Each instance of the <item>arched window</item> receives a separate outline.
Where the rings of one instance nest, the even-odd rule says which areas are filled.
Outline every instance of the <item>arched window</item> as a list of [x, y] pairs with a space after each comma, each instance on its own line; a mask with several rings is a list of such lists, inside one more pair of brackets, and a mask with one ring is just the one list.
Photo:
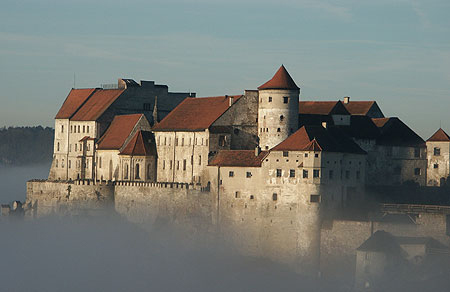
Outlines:
[[135, 179], [140, 179], [140, 165], [137, 163], [135, 167]]
[[127, 162], [125, 165], [124, 175], [124, 179], [128, 179], [128, 175], [129, 169]]

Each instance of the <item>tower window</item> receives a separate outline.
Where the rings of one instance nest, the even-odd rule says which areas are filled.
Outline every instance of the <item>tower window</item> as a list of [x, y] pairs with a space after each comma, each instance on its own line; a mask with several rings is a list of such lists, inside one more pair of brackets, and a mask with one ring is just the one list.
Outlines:
[[303, 170], [303, 178], [308, 178], [308, 170]]
[[287, 151], [283, 151], [283, 157], [288, 157], [289, 156], [289, 152]]
[[272, 199], [274, 200], [272, 201], [277, 201], [277, 193], [273, 193]]
[[287, 104], [289, 101], [289, 97], [285, 97], [287, 96], [283, 97], [283, 103]]
[[436, 163], [435, 165], [434, 163], [434, 167], [436, 170], [439, 166], [440, 165]]
[[61, 128], [61, 133], [64, 133], [64, 125], [62, 125]]
[[277, 169], [276, 171], [276, 175], [277, 177], [281, 177], [282, 175], [282, 170], [281, 169]]
[[277, 128], [277, 132], [281, 132], [281, 129], [279, 128]]
[[283, 121], [284, 120], [284, 116], [282, 115], [280, 115], [280, 121]]
[[253, 200], [254, 199], [254, 195], [250, 195], [250, 199]]
[[268, 98], [268, 102], [272, 102], [272, 97], [270, 95]]
[[313, 176], [314, 178], [318, 178], [320, 173], [320, 171], [315, 169], [314, 171], [313, 169]]
[[240, 198], [240, 193], [241, 192], [237, 191], [235, 193], [235, 198]]
[[291, 178], [295, 177], [295, 170], [294, 169], [290, 169], [289, 175]]
[[252, 177], [252, 173], [250, 172], [246, 172], [246, 176], [247, 178], [251, 178]]
[[421, 169], [419, 168], [415, 168], [414, 170], [414, 174], [417, 175], [421, 175]]
[[436, 147], [434, 147], [434, 155], [436, 156], [440, 156], [440, 148]]
[[229, 177], [234, 177], [234, 171], [229, 171]]

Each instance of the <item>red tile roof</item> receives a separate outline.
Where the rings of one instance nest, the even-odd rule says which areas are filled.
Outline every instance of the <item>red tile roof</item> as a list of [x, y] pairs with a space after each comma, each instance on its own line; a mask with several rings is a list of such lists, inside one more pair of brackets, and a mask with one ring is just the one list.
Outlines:
[[287, 71], [283, 64], [271, 79], [262, 85], [258, 87], [259, 90], [268, 89], [299, 89], [299, 88], [294, 81]]
[[58, 112], [55, 119], [69, 119], [81, 106], [92, 94], [96, 89], [94, 88], [90, 88], [88, 89], [72, 89]]
[[237, 95], [235, 96], [224, 96], [200, 98], [186, 98], [159, 123], [154, 126], [151, 130], [158, 131], [169, 131], [173, 130], [184, 131], [190, 131], [203, 130], [209, 128], [229, 107], [229, 99], [230, 97], [234, 98], [234, 102], [243, 95]]
[[143, 115], [144, 114], [132, 114], [128, 115], [121, 115], [115, 116], [111, 124], [108, 128], [104, 135], [99, 139], [98, 144], [98, 149], [107, 150], [119, 150], [123, 145], [132, 132], [134, 128]]
[[135, 134], [131, 140], [127, 144], [124, 149], [120, 152], [120, 156], [121, 155], [146, 156], [155, 155], [155, 150], [151, 146], [153, 140], [152, 133], [148, 131], [144, 131], [138, 130]]
[[98, 119], [108, 108], [124, 91], [124, 89], [105, 90], [99, 89], [94, 92], [94, 93], [74, 115], [71, 120], [78, 121], [94, 121]]
[[343, 104], [347, 110], [351, 115], [367, 115], [372, 106], [376, 105], [376, 101], [350, 101], [347, 103], [343, 103]]
[[450, 138], [446, 132], [441, 128], [440, 128], [426, 141], [437, 141], [446, 142], [450, 141]]
[[338, 101], [299, 101], [299, 113], [302, 114], [328, 115], [333, 114], [339, 114], [348, 115], [350, 114], [344, 106], [342, 102]]
[[321, 126], [304, 126], [290, 136], [285, 140], [270, 150], [271, 151], [316, 151], [337, 152], [348, 153], [365, 154], [366, 152], [361, 149], [358, 145], [349, 138], [337, 127], [329, 127], [325, 128]]
[[372, 119], [375, 124], [380, 130], [380, 135], [375, 142], [379, 145], [395, 146], [412, 147], [425, 147], [425, 141], [412, 130], [397, 117], [392, 117], [390, 118], [378, 118]]
[[248, 167], [260, 167], [264, 158], [268, 153], [268, 151], [262, 151], [257, 157], [254, 150], [223, 150], [218, 152], [219, 153], [212, 159], [208, 165], [213, 166], [225, 166]]

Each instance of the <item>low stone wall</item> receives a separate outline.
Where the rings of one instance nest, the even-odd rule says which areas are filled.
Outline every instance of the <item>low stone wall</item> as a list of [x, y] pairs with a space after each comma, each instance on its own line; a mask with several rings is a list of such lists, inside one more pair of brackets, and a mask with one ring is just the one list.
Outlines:
[[94, 184], [92, 181], [77, 181], [76, 183], [67, 181], [34, 181], [27, 182], [27, 199], [25, 204], [26, 214], [27, 217], [39, 217], [57, 214], [60, 215], [72, 215], [95, 214], [106, 210], [113, 207], [114, 201], [114, 185], [105, 183]]

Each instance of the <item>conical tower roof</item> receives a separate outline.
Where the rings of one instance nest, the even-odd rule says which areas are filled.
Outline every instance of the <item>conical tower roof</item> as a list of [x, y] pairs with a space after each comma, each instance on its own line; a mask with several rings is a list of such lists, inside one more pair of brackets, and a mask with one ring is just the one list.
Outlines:
[[299, 88], [294, 81], [287, 71], [283, 64], [281, 66], [272, 78], [272, 79], [268, 81], [262, 85], [258, 87], [259, 90], [266, 89], [299, 89]]
[[440, 128], [426, 141], [439, 141], [450, 142], [450, 138], [448, 134], [441, 128]]

